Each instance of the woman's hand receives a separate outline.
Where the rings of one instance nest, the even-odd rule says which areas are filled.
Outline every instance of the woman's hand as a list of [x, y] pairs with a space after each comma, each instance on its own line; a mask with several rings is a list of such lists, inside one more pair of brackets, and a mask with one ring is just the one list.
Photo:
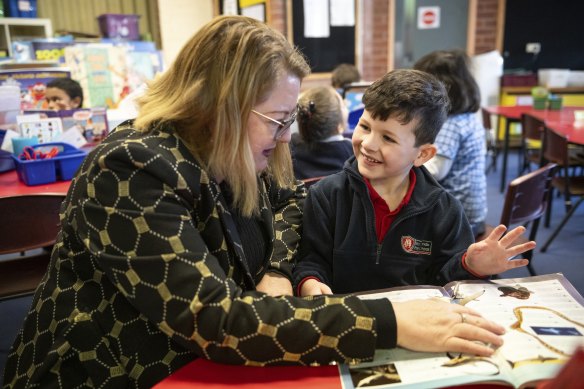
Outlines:
[[466, 266], [474, 273], [483, 276], [498, 274], [514, 268], [525, 266], [530, 262], [526, 259], [520, 259], [508, 260], [511, 258], [534, 248], [537, 244], [533, 241], [517, 245], [513, 245], [514, 241], [525, 232], [525, 227], [521, 226], [514, 229], [505, 234], [507, 228], [503, 225], [499, 225], [492, 231], [486, 239], [475, 243], [469, 246], [465, 261]]
[[266, 272], [256, 287], [256, 290], [267, 294], [272, 296], [293, 295], [292, 285], [289, 279], [280, 274], [271, 272]]
[[302, 283], [300, 292], [301, 296], [308, 296], [328, 294], [332, 294], [332, 291], [329, 286], [325, 284], [314, 279], [310, 279]]
[[500, 336], [506, 331], [503, 327], [493, 322], [486, 320], [475, 311], [466, 307], [433, 299], [427, 300], [415, 300], [404, 302], [392, 302], [397, 322], [397, 345], [415, 351], [438, 352], [458, 352], [486, 356], [490, 356], [496, 348], [504, 344]]

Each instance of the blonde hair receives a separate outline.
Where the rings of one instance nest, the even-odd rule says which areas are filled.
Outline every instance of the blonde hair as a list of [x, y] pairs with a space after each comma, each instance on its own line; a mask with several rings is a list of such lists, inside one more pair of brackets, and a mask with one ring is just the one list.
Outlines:
[[[234, 205], [246, 216], [258, 213], [259, 197], [257, 174], [245, 126], [253, 106], [267, 99], [280, 74], [294, 75], [301, 80], [311, 71], [304, 58], [281, 34], [255, 19], [241, 16], [220, 16], [208, 23], [187, 42], [168, 71], [149, 84], [148, 92], [138, 100], [140, 109], [135, 125], [138, 130], [150, 131], [160, 125], [169, 124], [173, 127], [205, 169], [214, 177], [223, 177], [232, 190]], [[279, 143], [271, 157], [265, 173], [273, 177], [280, 187], [292, 187], [294, 179], [288, 144]]]

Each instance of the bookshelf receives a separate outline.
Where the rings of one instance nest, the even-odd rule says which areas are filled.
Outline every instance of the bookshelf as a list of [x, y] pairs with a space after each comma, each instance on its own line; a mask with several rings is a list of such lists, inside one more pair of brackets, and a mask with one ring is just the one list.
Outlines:
[[50, 19], [28, 18], [0, 18], [0, 52], [5, 52], [7, 56], [12, 56], [12, 42], [18, 38], [24, 38], [28, 39], [35, 38], [47, 38], [52, 37], [53, 33], [52, 28], [52, 23]]

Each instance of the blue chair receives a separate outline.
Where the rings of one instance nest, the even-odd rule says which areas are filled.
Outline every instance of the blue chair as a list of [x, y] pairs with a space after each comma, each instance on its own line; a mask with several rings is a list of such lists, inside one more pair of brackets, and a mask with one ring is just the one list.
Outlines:
[[352, 131], [356, 126], [358, 122], [364, 111], [364, 107], [360, 107], [360, 108], [354, 110], [350, 112], [349, 111], [348, 120], [348, 130]]

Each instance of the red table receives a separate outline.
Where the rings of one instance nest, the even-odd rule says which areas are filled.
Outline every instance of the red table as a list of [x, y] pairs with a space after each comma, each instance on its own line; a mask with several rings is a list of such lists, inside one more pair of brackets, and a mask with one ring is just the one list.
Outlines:
[[490, 114], [497, 115], [506, 119], [503, 149], [503, 158], [501, 174], [500, 192], [505, 191], [507, 168], [507, 163], [509, 144], [510, 124], [520, 122], [522, 114], [529, 114], [543, 121], [547, 127], [557, 132], [566, 136], [571, 143], [580, 144], [584, 145], [584, 128], [578, 128], [574, 126], [574, 111], [579, 110], [584, 110], [584, 107], [564, 107], [560, 110], [536, 110], [531, 106], [495, 106], [485, 108]]
[[6, 197], [22, 195], [52, 194], [59, 195], [66, 195], [66, 194], [72, 181], [57, 181], [53, 183], [33, 186], [27, 186], [19, 180], [16, 171], [15, 170], [8, 172], [0, 173], [0, 197]]
[[198, 388], [213, 389], [224, 389], [237, 387], [239, 389], [277, 388], [282, 389], [288, 388], [293, 389], [299, 388], [306, 389], [342, 389], [338, 366], [320, 366], [316, 367], [298, 366], [251, 367], [219, 364], [200, 358], [188, 364], [154, 386], [154, 389], [193, 389]]

